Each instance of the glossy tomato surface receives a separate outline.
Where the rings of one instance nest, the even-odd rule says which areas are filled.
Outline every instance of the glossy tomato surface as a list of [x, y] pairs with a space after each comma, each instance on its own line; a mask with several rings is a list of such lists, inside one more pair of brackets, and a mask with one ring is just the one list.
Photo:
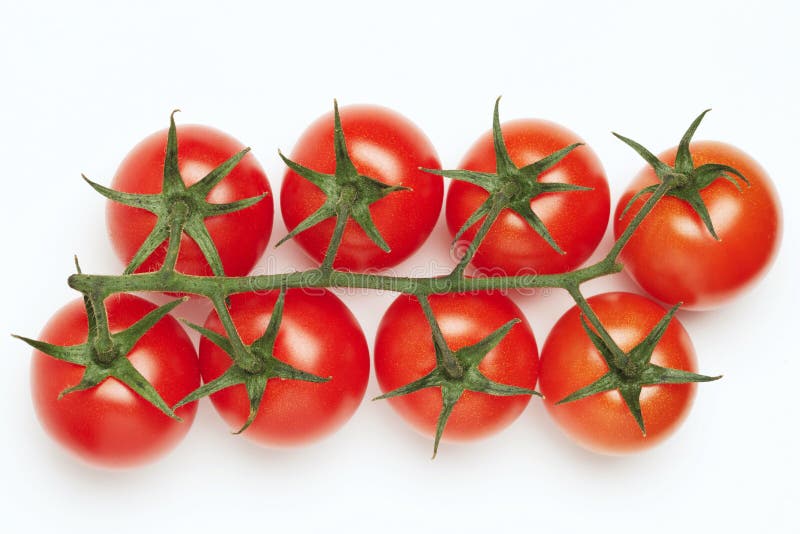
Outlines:
[[[59, 360], [35, 350], [31, 366], [31, 384], [34, 407], [42, 426], [53, 439], [76, 456], [93, 465], [112, 468], [137, 466], [155, 460], [175, 447], [188, 431], [195, 417], [197, 402], [189, 403], [176, 411], [182, 422], [171, 419], [120, 381], [110, 377], [94, 388], [69, 394], [57, 399], [62, 390], [80, 383], [84, 371], [83, 367]], [[196, 352], [188, 336], [176, 320], [168, 314], [142, 336], [127, 357], [135, 367], [152, 385], [171, 407], [201, 385]], [[60, 309], [45, 326], [39, 339], [56, 345], [75, 345], [87, 341], [88, 324], [83, 300], [75, 300]], [[120, 294], [107, 298], [106, 303], [111, 333], [125, 329], [156, 308], [152, 303], [132, 295]]]
[[[381, 250], [352, 219], [348, 221], [334, 266], [339, 269], [358, 271], [391, 267], [405, 259], [420, 247], [433, 229], [441, 209], [443, 194], [443, 179], [422, 171], [418, 167], [441, 168], [435, 149], [422, 131], [404, 116], [383, 107], [362, 105], [340, 108], [342, 127], [350, 156], [358, 172], [389, 185], [405, 186], [411, 190], [394, 192], [370, 205], [370, 213], [379, 232], [391, 249], [388, 253]], [[304, 166], [325, 174], [333, 174], [336, 166], [334, 151], [334, 114], [329, 112], [311, 124], [299, 138], [289, 158]], [[281, 210], [286, 227], [291, 230], [319, 208], [325, 201], [325, 194], [312, 183], [290, 170], [285, 174], [281, 190]], [[323, 259], [335, 225], [335, 218], [331, 218], [297, 235], [295, 239], [312, 258], [319, 262]]]
[[[544, 223], [554, 240], [566, 254], [559, 254], [517, 214], [508, 209], [502, 212], [479, 247], [472, 261], [473, 267], [495, 273], [499, 270], [506, 275], [565, 272], [581, 265], [597, 247], [607, 227], [610, 205], [608, 184], [601, 162], [591, 149], [584, 145], [575, 149], [556, 165], [540, 175], [540, 182], [563, 183], [591, 187], [591, 191], [577, 191], [541, 194], [531, 201], [531, 207]], [[519, 119], [502, 124], [503, 137], [509, 154], [516, 167], [528, 165], [572, 144], [583, 141], [574, 133], [556, 123], [535, 119]], [[488, 197], [488, 193], [477, 185], [454, 180], [449, 187], [446, 203], [446, 218], [450, 233], [454, 236], [468, 218]], [[463, 169], [491, 173], [496, 173], [496, 160], [491, 131], [481, 136], [468, 151], [459, 165]], [[460, 238], [468, 242], [472, 240], [480, 225], [479, 221]]]
[[[266, 248], [271, 233], [273, 218], [273, 200], [271, 194], [254, 205], [237, 212], [206, 218], [205, 224], [220, 256], [225, 273], [230, 276], [243, 276], [250, 272]], [[218, 166], [245, 147], [234, 138], [214, 128], [198, 125], [179, 125], [177, 131], [179, 172], [187, 186], [196, 183]], [[161, 192], [168, 130], [162, 130], [147, 137], [131, 150], [120, 165], [110, 187], [123, 192], [152, 194]], [[113, 248], [123, 263], [128, 264], [152, 230], [157, 217], [148, 211], [109, 201], [107, 211], [107, 222]], [[208, 202], [220, 204], [257, 196], [271, 190], [266, 175], [252, 153], [248, 153], [228, 175], [211, 190], [207, 198]], [[212, 274], [210, 266], [194, 240], [183, 233], [176, 270], [182, 273], [207, 276]], [[167, 247], [166, 240], [135, 272], [147, 272], [157, 270], [163, 263]]]
[[[274, 357], [298, 369], [322, 377], [331, 377], [331, 381], [320, 383], [273, 378], [269, 380], [256, 419], [241, 435], [259, 444], [286, 446], [303, 444], [318, 440], [340, 428], [353, 414], [363, 398], [368, 380], [370, 363], [367, 344], [359, 324], [343, 302], [327, 290], [309, 290], [291, 289], [286, 293], [283, 317], [276, 340]], [[278, 292], [237, 294], [231, 297], [230, 313], [242, 340], [248, 345], [262, 336], [268, 325]], [[241, 428], [249, 415], [249, 402], [244, 385], [238, 385], [220, 391], [211, 396], [212, 403], [233, 431]], [[209, 382], [222, 374], [231, 364], [231, 357], [207, 339], [203, 337], [200, 344], [200, 367], [204, 381]], [[225, 332], [216, 312], [211, 312], [204, 326], [219, 333]]]
[[[782, 217], [777, 193], [769, 177], [761, 166], [749, 156], [733, 146], [714, 141], [698, 141], [689, 144], [695, 167], [709, 163], [719, 163], [735, 167], [749, 180], [750, 186], [742, 185], [741, 192], [726, 179], [718, 179], [700, 192], [720, 241], [715, 240], [699, 217], [685, 201], [672, 197], [664, 197], [646, 217], [622, 252], [621, 258], [628, 273], [648, 294], [671, 305], [682, 301], [684, 308], [699, 310], [715, 308], [729, 301], [749, 288], [765, 274], [777, 253], [782, 233]], [[620, 221], [620, 214], [634, 194], [649, 185], [659, 183], [651, 166], [641, 171], [620, 199], [616, 209], [614, 226], [615, 234], [618, 238], [650, 195], [644, 195], [636, 201]], [[670, 165], [674, 163], [676, 147], [661, 154], [658, 158]]]
[[[554, 404], [576, 391], [594, 382], [608, 371], [608, 367], [582, 327], [579, 308], [575, 305], [561, 317], [551, 331], [542, 349], [539, 382], [547, 410], [560, 428], [579, 445], [596, 452], [612, 454], [622, 454], [648, 448], [662, 441], [678, 427], [689, 411], [695, 392], [695, 384], [677, 384], [645, 386], [640, 397], [641, 407], [647, 435], [643, 435], [619, 392], [614, 390], [560, 405]], [[629, 351], [642, 341], [665, 314], [666, 310], [646, 297], [630, 293], [617, 292], [598, 295], [587, 300], [612, 338], [624, 352]], [[696, 372], [695, 354], [689, 335], [674, 316], [652, 355], [651, 363], [661, 366]]]
[[[538, 367], [538, 352], [533, 333], [522, 312], [509, 298], [499, 294], [476, 293], [435, 295], [429, 297], [432, 309], [448, 345], [453, 351], [477, 343], [513, 318], [521, 319], [492, 351], [483, 359], [478, 368], [486, 377], [496, 382], [532, 389], [536, 386]], [[435, 368], [436, 361], [431, 329], [416, 297], [401, 295], [393, 302], [384, 315], [379, 326], [375, 344], [375, 370], [382, 392], [388, 392], [421, 378]], [[530, 395], [502, 397], [467, 390], [454, 407], [443, 434], [444, 440], [470, 440], [494, 434], [512, 423], [520, 414], [530, 401]], [[434, 436], [438, 418], [442, 408], [441, 388], [435, 387], [388, 399], [391, 406], [418, 431], [429, 436]]]

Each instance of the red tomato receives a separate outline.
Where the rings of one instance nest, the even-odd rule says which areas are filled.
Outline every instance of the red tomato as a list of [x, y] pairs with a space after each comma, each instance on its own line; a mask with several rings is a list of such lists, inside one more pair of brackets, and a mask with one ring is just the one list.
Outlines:
[[[538, 366], [538, 349], [532, 331], [520, 309], [508, 298], [499, 294], [477, 293], [432, 295], [429, 301], [449, 348], [453, 351], [477, 343], [510, 320], [517, 318], [522, 321], [515, 325], [496, 347], [490, 351], [478, 366], [479, 371], [492, 381], [532, 389], [536, 386]], [[401, 295], [391, 305], [381, 320], [375, 344], [375, 370], [382, 392], [391, 391], [423, 377], [435, 368], [436, 362], [431, 329], [416, 297]], [[470, 440], [494, 434], [512, 423], [529, 403], [530, 395], [500, 397], [466, 390], [453, 409], [443, 434], [443, 440]], [[438, 418], [442, 408], [441, 388], [434, 387], [388, 399], [392, 407], [419, 432], [434, 437]]]
[[[69, 394], [57, 399], [63, 390], [79, 383], [83, 375], [84, 367], [59, 360], [34, 350], [31, 368], [31, 385], [35, 410], [46, 432], [65, 448], [90, 464], [106, 467], [131, 467], [149, 462], [165, 454], [177, 445], [190, 428], [195, 416], [197, 403], [190, 403], [176, 411], [182, 422], [171, 419], [120, 381], [110, 377], [94, 388]], [[200, 385], [197, 357], [193, 344], [177, 321], [170, 316], [165, 316], [141, 337], [128, 356], [132, 364], [155, 388], [168, 405], [172, 406]], [[60, 309], [45, 326], [39, 339], [57, 345], [77, 345], [87, 341], [88, 324], [83, 300], [75, 300]], [[119, 294], [105, 300], [111, 333], [122, 331], [156, 308], [152, 303], [133, 295]]]
[[[257, 443], [267, 445], [297, 445], [315, 441], [337, 430], [352, 416], [362, 399], [366, 389], [370, 367], [368, 347], [362, 331], [354, 316], [336, 296], [326, 290], [315, 290], [313, 294], [305, 290], [293, 289], [286, 293], [284, 312], [275, 344], [274, 357], [298, 369], [322, 377], [333, 377], [326, 383], [315, 383], [297, 380], [269, 379], [257, 417], [242, 435]], [[274, 292], [238, 294], [231, 297], [230, 313], [243, 342], [249, 345], [264, 334], [279, 292]], [[249, 402], [244, 385], [237, 385], [212, 394], [211, 399], [217, 410], [234, 431], [241, 428], [249, 414]], [[232, 363], [230, 356], [206, 338], [202, 338], [200, 344], [200, 368], [205, 383], [220, 376]], [[220, 334], [225, 332], [216, 312], [212, 311], [204, 326]]]
[[[250, 272], [266, 248], [272, 228], [273, 208], [271, 196], [252, 206], [237, 212], [206, 218], [205, 224], [218, 251], [226, 276], [244, 276]], [[198, 125], [182, 125], [177, 127], [179, 170], [186, 186], [194, 184], [244, 147], [240, 142], [226, 134], [210, 127]], [[164, 163], [168, 130], [162, 130], [147, 137], [130, 151], [119, 167], [111, 185], [112, 189], [133, 193], [154, 194], [162, 191]], [[107, 222], [113, 247], [122, 261], [128, 264], [154, 227], [157, 217], [148, 211], [109, 201], [107, 212]], [[212, 189], [207, 198], [210, 203], [222, 204], [256, 196], [271, 191], [266, 175], [252, 154], [248, 153], [228, 175]], [[181, 247], [175, 270], [187, 274], [209, 276], [212, 272], [205, 257], [193, 239], [184, 233], [181, 239]], [[166, 240], [135, 272], [156, 271], [163, 263], [167, 248]]]
[[[531, 201], [531, 206], [565, 254], [559, 254], [517, 214], [507, 209], [502, 212], [480, 245], [472, 261], [473, 266], [482, 270], [500, 270], [506, 275], [539, 273], [544, 274], [569, 271], [579, 266], [592, 254], [604, 234], [608, 219], [610, 207], [608, 184], [600, 160], [587, 145], [575, 149], [556, 165], [540, 175], [540, 182], [564, 183], [593, 188], [589, 191], [576, 191], [541, 194]], [[531, 164], [558, 150], [582, 141], [576, 134], [557, 124], [545, 120], [521, 119], [502, 124], [503, 137], [512, 161], [519, 167]], [[488, 193], [476, 185], [461, 181], [453, 181], [449, 188], [446, 203], [446, 218], [450, 233], [454, 236], [468, 218], [488, 197]], [[460, 164], [460, 168], [479, 172], [496, 173], [496, 162], [492, 131], [480, 137], [469, 150]], [[483, 219], [463, 234], [462, 239], [471, 242]]]
[[[370, 213], [379, 232], [391, 249], [389, 253], [383, 252], [351, 218], [348, 222], [333, 266], [338, 269], [360, 271], [390, 267], [400, 263], [420, 247], [432, 230], [438, 218], [443, 198], [443, 178], [420, 171], [418, 167], [441, 168], [435, 150], [423, 132], [405, 117], [386, 108], [362, 105], [340, 108], [340, 116], [349, 154], [358, 172], [389, 185], [407, 187], [411, 190], [394, 192], [370, 205]], [[327, 113], [310, 125], [297, 142], [290, 157], [294, 162], [322, 173], [333, 174], [335, 170], [334, 136], [334, 113]], [[287, 228], [292, 229], [323, 205], [326, 197], [320, 188], [290, 170], [285, 174], [281, 190], [281, 211]], [[310, 256], [319, 262], [323, 260], [335, 226], [333, 217], [297, 235], [295, 239]]]
[[[659, 300], [672, 304], [683, 302], [683, 308], [699, 310], [720, 306], [750, 287], [765, 274], [777, 252], [781, 236], [781, 211], [777, 194], [770, 179], [761, 166], [746, 154], [734, 147], [720, 142], [700, 141], [689, 144], [695, 167], [708, 163], [726, 164], [740, 171], [751, 182], [749, 187], [743, 184], [741, 193], [726, 179], [718, 179], [700, 192], [720, 241], [715, 240], [694, 210], [685, 201], [672, 197], [664, 197], [647, 216], [622, 251], [621, 259], [631, 277], [648, 293]], [[636, 201], [620, 221], [620, 214], [634, 194], [649, 185], [659, 182], [650, 166], [640, 172], [618, 203], [614, 223], [615, 234], [618, 238], [649, 196], [645, 194]], [[658, 157], [669, 165], [673, 165], [677, 148], [672, 148]]]
[[[578, 444], [592, 451], [610, 454], [628, 453], [655, 445], [672, 433], [680, 424], [688, 412], [695, 393], [695, 383], [644, 386], [640, 398], [641, 408], [647, 435], [643, 435], [622, 397], [616, 389], [560, 405], [554, 404], [574, 392], [594, 382], [608, 371], [608, 367], [582, 327], [579, 308], [575, 305], [561, 317], [551, 331], [542, 350], [539, 382], [547, 410], [561, 429]], [[642, 341], [665, 314], [666, 310], [645, 297], [630, 293], [617, 292], [598, 295], [587, 300], [612, 338], [623, 351], [629, 351]], [[673, 317], [652, 355], [651, 363], [661, 366], [696, 372], [695, 354], [690, 338], [677, 318]]]

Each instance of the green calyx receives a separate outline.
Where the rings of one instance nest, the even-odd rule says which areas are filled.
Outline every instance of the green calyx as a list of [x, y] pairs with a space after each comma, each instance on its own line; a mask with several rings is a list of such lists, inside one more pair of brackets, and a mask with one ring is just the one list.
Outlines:
[[[660, 160], [648, 150], [637, 142], [616, 133], [613, 134], [631, 147], [652, 166], [660, 182], [671, 184], [670, 188], [666, 195], [681, 199], [688, 203], [701, 219], [711, 235], [717, 240], [719, 240], [706, 206], [699, 192], [718, 179], [726, 179], [740, 191], [742, 190], [737, 178], [749, 186], [749, 182], [743, 174], [733, 167], [717, 163], [705, 164], [695, 168], [689, 145], [696, 130], [709, 109], [702, 112], [692, 123], [683, 136], [678, 146], [674, 167], [670, 166]], [[620, 218], [624, 216], [636, 200], [644, 194], [653, 194], [659, 185], [651, 185], [636, 193], [630, 200], [621, 213]]]
[[167, 255], [161, 270], [173, 272], [180, 246], [181, 233], [187, 233], [198, 245], [215, 276], [224, 276], [224, 269], [216, 247], [204, 223], [205, 218], [236, 212], [254, 205], [264, 198], [268, 193], [224, 204], [209, 203], [206, 199], [212, 189], [225, 178], [249, 151], [248, 147], [232, 156], [199, 181], [187, 188], [178, 169], [178, 150], [176, 128], [174, 117], [177, 110], [171, 113], [163, 175], [162, 192], [155, 194], [140, 194], [115, 191], [93, 182], [83, 175], [84, 180], [99, 193], [113, 201], [129, 206], [146, 210], [157, 216], [156, 224], [126, 268], [123, 274], [132, 274], [163, 242], [168, 241]]
[[301, 222], [275, 245], [278, 246], [302, 232], [332, 217], [336, 217], [336, 227], [322, 265], [323, 269], [331, 270], [348, 219], [354, 220], [374, 243], [385, 252], [389, 252], [390, 248], [376, 227], [369, 210], [370, 205], [392, 193], [410, 189], [402, 186], [391, 186], [358, 172], [349, 155], [338, 109], [338, 103], [334, 99], [334, 145], [336, 165], [334, 174], [325, 174], [303, 166], [287, 158], [279, 150], [279, 155], [290, 169], [315, 185], [327, 196], [322, 206]]
[[713, 381], [722, 378], [702, 375], [678, 369], [662, 367], [651, 363], [653, 352], [667, 328], [680, 303], [668, 311], [658, 323], [641, 342], [626, 354], [614, 343], [604, 330], [601, 337], [586, 321], [586, 315], [581, 315], [582, 326], [608, 366], [609, 371], [594, 382], [574, 392], [555, 404], [561, 404], [575, 401], [607, 391], [617, 390], [621, 395], [642, 433], [647, 435], [640, 404], [640, 397], [643, 387], [661, 384], [676, 384]]
[[74, 392], [87, 390], [99, 385], [108, 378], [114, 378], [121, 382], [165, 414], [176, 420], [181, 420], [148, 381], [130, 362], [127, 356], [141, 337], [155, 324], [187, 298], [178, 299], [157, 308], [123, 331], [113, 334], [109, 332], [106, 314], [102, 299], [95, 299], [85, 296], [84, 300], [88, 321], [88, 332], [87, 341], [79, 345], [60, 346], [19, 336], [14, 336], [36, 349], [54, 358], [84, 367], [84, 374], [78, 383], [62, 391], [59, 395], [59, 399]]
[[[494, 106], [493, 123], [493, 137], [496, 162], [496, 173], [488, 173], [465, 170], [453, 170], [421, 169], [427, 172], [476, 185], [486, 190], [490, 195], [467, 220], [458, 231], [453, 239], [453, 247], [465, 232], [483, 218], [484, 222], [479, 229], [473, 242], [476, 248], [503, 209], [510, 209], [522, 217], [559, 255], [565, 253], [555, 241], [543, 222], [531, 207], [531, 200], [544, 193], [564, 192], [590, 190], [592, 188], [563, 183], [544, 183], [539, 181], [540, 175], [558, 163], [572, 151], [583, 144], [576, 143], [555, 152], [533, 163], [520, 168], [513, 163], [507, 149], [502, 133], [499, 117], [499, 96]], [[473, 249], [468, 249], [464, 263], [468, 263], [474, 253]]]
[[417, 380], [377, 397], [372, 400], [387, 399], [405, 395], [424, 389], [434, 387], [440, 388], [442, 397], [442, 406], [437, 423], [434, 445], [433, 458], [436, 457], [440, 441], [448, 420], [455, 406], [465, 391], [473, 391], [495, 396], [542, 395], [534, 390], [495, 382], [486, 377], [477, 367], [489, 352], [497, 346], [519, 320], [514, 318], [477, 343], [454, 351], [449, 348], [445, 340], [426, 297], [417, 297], [431, 327], [436, 360], [436, 366], [431, 372]]
[[[239, 434], [248, 428], [256, 418], [269, 380], [273, 378], [321, 383], [329, 381], [331, 377], [322, 377], [302, 371], [274, 357], [275, 343], [283, 314], [285, 295], [285, 289], [282, 289], [276, 302], [269, 322], [264, 334], [250, 345], [244, 344], [233, 329], [234, 338], [227, 337], [206, 328], [184, 321], [186, 325], [198, 332], [232, 357], [233, 363], [221, 376], [204, 384], [176, 404], [175, 409], [181, 406], [235, 385], [243, 384], [246, 389], [250, 406], [249, 416], [243, 426], [234, 433]], [[225, 309], [226, 318], [230, 317]]]

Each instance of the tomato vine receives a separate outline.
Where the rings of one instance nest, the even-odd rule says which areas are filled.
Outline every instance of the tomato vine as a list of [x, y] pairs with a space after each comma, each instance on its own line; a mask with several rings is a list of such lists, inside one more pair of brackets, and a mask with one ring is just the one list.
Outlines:
[[[478, 230], [458, 263], [447, 276], [415, 278], [339, 270], [333, 267], [348, 220], [354, 221], [384, 252], [390, 249], [371, 217], [369, 205], [408, 188], [388, 185], [358, 172], [350, 157], [337, 106], [334, 102], [335, 174], [326, 174], [296, 163], [281, 153], [280, 157], [292, 171], [314, 184], [327, 196], [323, 205], [280, 240], [280, 244], [332, 217], [337, 222], [320, 267], [308, 271], [248, 276], [226, 276], [220, 256], [203, 222], [208, 217], [235, 212], [260, 203], [267, 193], [225, 204], [208, 203], [208, 192], [228, 175], [247, 153], [247, 148], [237, 153], [192, 186], [185, 186], [178, 169], [177, 133], [173, 115], [170, 119], [161, 193], [145, 195], [119, 192], [85, 179], [98, 192], [113, 201], [152, 212], [158, 217], [154, 228], [121, 275], [95, 275], [79, 271], [68, 278], [69, 286], [83, 294], [89, 322], [88, 340], [83, 345], [62, 347], [26, 338], [19, 338], [46, 354], [85, 367], [84, 380], [61, 395], [95, 386], [110, 375], [119, 379], [173, 419], [178, 407], [237, 384], [245, 384], [251, 412], [239, 432], [247, 428], [256, 418], [268, 380], [274, 378], [324, 383], [331, 378], [306, 372], [277, 359], [273, 353], [286, 290], [317, 288], [358, 288], [386, 290], [415, 296], [431, 329], [437, 365], [427, 376], [379, 396], [386, 399], [428, 388], [440, 388], [443, 404], [435, 430], [434, 456], [454, 406], [465, 390], [496, 396], [539, 395], [535, 390], [494, 382], [476, 369], [482, 358], [505, 337], [517, 321], [509, 321], [475, 344], [455, 350], [449, 347], [428, 301], [432, 295], [529, 288], [561, 288], [570, 294], [580, 311], [582, 326], [610, 370], [596, 382], [558, 401], [570, 402], [605, 391], [618, 389], [643, 435], [646, 431], [639, 400], [643, 385], [705, 382], [717, 378], [651, 364], [650, 357], [678, 307], [674, 306], [633, 350], [622, 351], [584, 296], [581, 287], [587, 281], [621, 271], [620, 254], [645, 219], [665, 195], [684, 199], [699, 214], [711, 235], [717, 237], [699, 191], [722, 178], [741, 188], [734, 175], [748, 187], [747, 177], [731, 166], [713, 163], [694, 168], [688, 144], [706, 112], [697, 117], [680, 142], [675, 167], [667, 165], [637, 143], [619, 135], [654, 167], [660, 183], [649, 186], [631, 199], [628, 208], [644, 194], [648, 196], [604, 258], [594, 264], [563, 273], [470, 278], [464, 272], [501, 212], [508, 209], [518, 214], [555, 251], [564, 254], [531, 206], [531, 199], [542, 193], [571, 194], [588, 188], [577, 185], [539, 182], [538, 176], [580, 146], [575, 143], [521, 168], [512, 163], [503, 139], [497, 100], [495, 104], [492, 131], [497, 165], [496, 174], [463, 170], [422, 169], [428, 173], [477, 184], [490, 194], [455, 235], [456, 240], [469, 228], [478, 224]], [[211, 301], [225, 335], [197, 325], [188, 325], [232, 357], [233, 365], [222, 375], [200, 387], [170, 407], [124, 358], [137, 339], [180, 301], [174, 301], [155, 310], [124, 332], [111, 334], [104, 301], [114, 294], [145, 291], [200, 295]], [[264, 335], [248, 345], [242, 339], [229, 309], [230, 298], [238, 293], [280, 291]], [[183, 233], [193, 238], [211, 267], [212, 276], [182, 273], [175, 269]], [[164, 262], [153, 272], [135, 272], [157, 247], [167, 244]]]

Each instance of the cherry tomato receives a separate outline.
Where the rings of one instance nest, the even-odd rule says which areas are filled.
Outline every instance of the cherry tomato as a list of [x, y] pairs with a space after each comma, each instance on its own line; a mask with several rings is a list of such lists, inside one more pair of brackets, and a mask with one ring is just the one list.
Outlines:
[[[110, 377], [94, 388], [70, 393], [58, 399], [62, 391], [81, 382], [84, 367], [56, 359], [34, 349], [31, 367], [31, 382], [34, 407], [41, 423], [48, 434], [63, 447], [92, 465], [115, 468], [136, 466], [155, 460], [175, 447], [188, 431], [195, 417], [197, 402], [190, 403], [176, 411], [182, 422], [170, 418], [117, 379]], [[175, 319], [167, 315], [142, 336], [127, 357], [138, 371], [151, 383], [168, 405], [172, 406], [200, 385], [197, 356], [192, 342]], [[87, 341], [88, 324], [83, 300], [75, 300], [60, 309], [45, 326], [39, 339], [55, 345], [77, 345]], [[130, 326], [155, 308], [152, 303], [133, 295], [119, 294], [105, 299], [110, 330], [113, 334]]]
[[[685, 201], [672, 197], [664, 197], [645, 218], [622, 251], [621, 258], [629, 275], [648, 293], [661, 301], [672, 304], [682, 302], [684, 308], [698, 310], [718, 307], [745, 291], [763, 276], [775, 257], [781, 238], [781, 211], [777, 194], [770, 179], [761, 166], [745, 153], [730, 145], [711, 141], [700, 141], [689, 144], [695, 167], [708, 163], [726, 164], [740, 171], [750, 181], [750, 186], [743, 184], [741, 193], [729, 180], [718, 179], [700, 192], [720, 241], [715, 240], [694, 210]], [[641, 195], [620, 221], [620, 215], [634, 194], [649, 185], [659, 182], [650, 166], [641, 171], [621, 198], [617, 206], [614, 225], [615, 234], [618, 238], [650, 195]], [[669, 165], [673, 165], [677, 148], [672, 148], [658, 157]]]
[[[226, 276], [244, 276], [250, 272], [266, 248], [271, 233], [273, 218], [272, 195], [241, 211], [205, 218], [205, 224], [219, 254]], [[244, 147], [239, 141], [214, 128], [198, 125], [178, 125], [177, 130], [179, 170], [186, 186], [194, 184]], [[167, 130], [162, 130], [147, 137], [131, 150], [120, 165], [112, 182], [111, 188], [124, 192], [151, 194], [162, 192], [164, 162], [167, 140]], [[107, 212], [107, 222], [113, 248], [122, 261], [128, 264], [152, 230], [157, 217], [148, 211], [109, 201]], [[252, 154], [248, 153], [228, 175], [211, 190], [207, 198], [208, 202], [222, 204], [256, 196], [271, 191], [266, 175]], [[176, 267], [177, 271], [187, 274], [209, 276], [212, 272], [207, 260], [193, 239], [184, 232]], [[157, 270], [163, 263], [167, 248], [166, 240], [135, 272], [147, 272]]]
[[[536, 384], [538, 365], [538, 351], [533, 333], [520, 309], [508, 298], [497, 293], [430, 295], [429, 302], [449, 348], [453, 351], [477, 343], [512, 319], [520, 319], [494, 349], [490, 350], [478, 367], [479, 371], [491, 380], [499, 383], [533, 389]], [[375, 371], [382, 392], [391, 391], [423, 377], [435, 368], [436, 362], [431, 329], [417, 299], [407, 295], [401, 295], [393, 302], [384, 315], [379, 326], [375, 344]], [[496, 396], [466, 390], [453, 409], [443, 434], [443, 440], [471, 440], [491, 435], [510, 425], [530, 402], [530, 395]], [[433, 387], [389, 399], [391, 406], [418, 431], [433, 437], [442, 406], [441, 388]]]
[[[593, 188], [588, 191], [576, 191], [540, 194], [531, 201], [531, 208], [541, 219], [555, 241], [566, 254], [559, 254], [523, 219], [511, 210], [503, 210], [480, 245], [471, 263], [480, 270], [500, 270], [506, 275], [565, 272], [581, 265], [597, 247], [605, 231], [609, 215], [610, 205], [608, 185], [603, 168], [597, 156], [588, 146], [580, 146], [551, 168], [540, 175], [540, 182], [564, 183]], [[535, 162], [556, 151], [583, 140], [570, 130], [549, 121], [533, 119], [521, 119], [504, 123], [501, 127], [509, 155], [516, 166], [521, 167]], [[446, 219], [451, 235], [455, 235], [470, 216], [488, 197], [488, 192], [476, 185], [461, 181], [453, 181], [449, 188], [446, 203]], [[476, 141], [461, 161], [459, 167], [468, 170], [491, 173], [496, 172], [496, 160], [492, 132], [488, 131]], [[462, 239], [471, 241], [480, 226], [480, 221], [463, 234]]]
[[[608, 371], [608, 366], [589, 338], [582, 326], [580, 309], [575, 305], [561, 317], [550, 332], [542, 350], [539, 382], [546, 408], [558, 426], [578, 444], [590, 450], [610, 454], [621, 454], [648, 448], [662, 441], [678, 427], [689, 411], [695, 392], [695, 384], [675, 384], [644, 386], [640, 398], [641, 408], [647, 435], [643, 435], [622, 397], [616, 389], [560, 405], [554, 404], [574, 392], [594, 382]], [[665, 314], [666, 310], [646, 297], [630, 293], [617, 292], [598, 295], [587, 300], [612, 338], [623, 351], [629, 351], [642, 341]], [[695, 354], [690, 338], [677, 318], [673, 317], [652, 355], [651, 363], [661, 366], [696, 372]]]
[[[370, 205], [369, 210], [379, 232], [391, 249], [388, 253], [382, 251], [352, 219], [348, 220], [334, 266], [339, 269], [358, 271], [391, 267], [405, 259], [420, 247], [432, 230], [438, 218], [443, 198], [443, 178], [421, 171], [418, 167], [441, 168], [434, 148], [423, 132], [402, 115], [383, 107], [362, 105], [340, 108], [341, 121], [349, 154], [358, 172], [391, 186], [405, 186], [411, 190], [394, 192]], [[300, 137], [290, 157], [294, 162], [322, 173], [333, 174], [336, 167], [333, 136], [334, 114], [329, 112], [312, 123]], [[281, 211], [287, 228], [292, 229], [323, 205], [326, 197], [317, 186], [290, 170], [285, 174], [281, 190]], [[336, 219], [332, 217], [298, 234], [295, 239], [310, 256], [320, 263], [323, 259], [335, 226]]]
[[[300, 370], [322, 377], [331, 377], [330, 381], [322, 383], [273, 378], [268, 381], [258, 414], [253, 422], [241, 435], [259, 444], [284, 446], [304, 444], [320, 439], [341, 427], [354, 413], [365, 393], [370, 367], [368, 347], [358, 322], [341, 300], [326, 290], [315, 290], [312, 295], [307, 290], [293, 289], [286, 292], [283, 316], [275, 344], [274, 357]], [[243, 342], [249, 345], [264, 334], [279, 292], [274, 292], [238, 294], [231, 297], [230, 313]], [[237, 385], [212, 394], [211, 399], [216, 409], [233, 430], [241, 429], [249, 414], [249, 402], [244, 385]], [[209, 382], [222, 374], [232, 363], [230, 356], [206, 338], [202, 338], [200, 344], [200, 369], [205, 382]], [[225, 332], [216, 312], [212, 311], [204, 326], [220, 334]]]

